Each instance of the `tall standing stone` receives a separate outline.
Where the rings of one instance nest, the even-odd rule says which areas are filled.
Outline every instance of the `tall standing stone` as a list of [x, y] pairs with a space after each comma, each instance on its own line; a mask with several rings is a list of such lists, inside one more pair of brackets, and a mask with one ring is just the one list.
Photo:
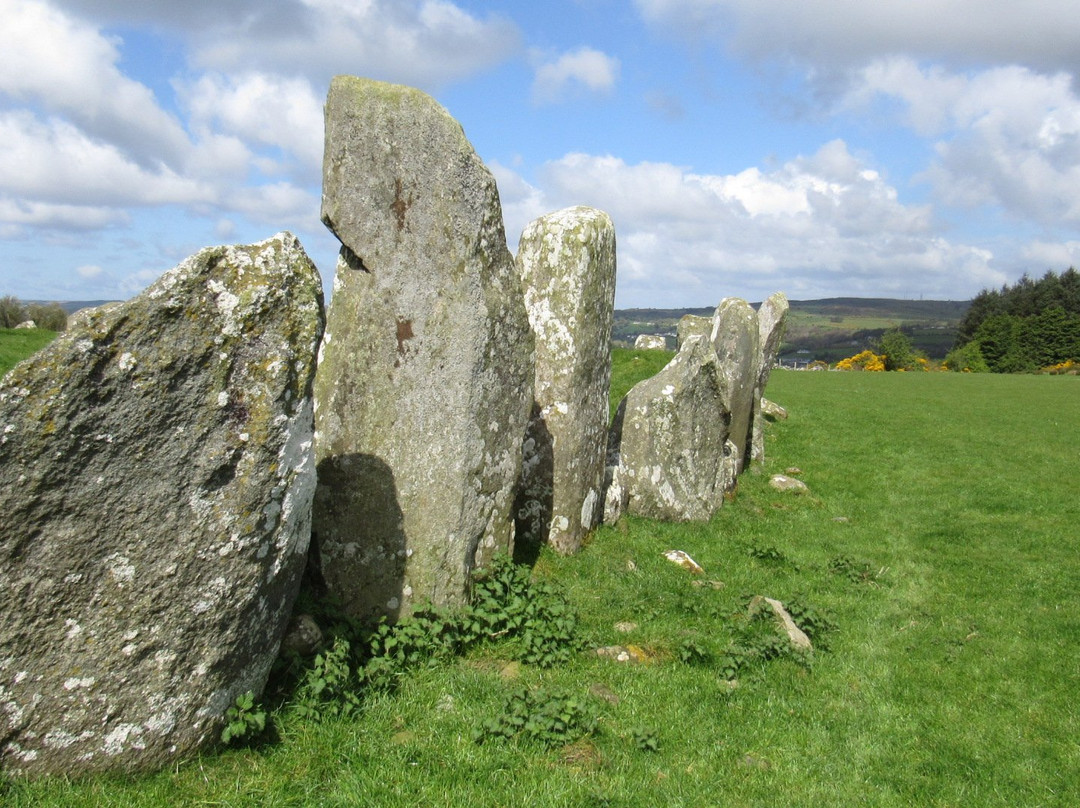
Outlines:
[[161, 768], [216, 741], [225, 711], [241, 693], [261, 692], [286, 627], [306, 559], [315, 481], [312, 398], [315, 355], [323, 329], [322, 286], [317, 271], [293, 236], [282, 233], [257, 245], [203, 249], [129, 302], [87, 312], [50, 345], [0, 380], [0, 758], [5, 769], [36, 775]]
[[612, 478], [605, 517], [611, 519], [623, 509], [638, 516], [671, 521], [707, 521], [722, 503], [726, 455], [730, 450], [727, 437], [731, 417], [722, 400], [716, 350], [706, 337], [691, 336], [672, 360], [654, 376], [635, 385], [620, 404], [612, 432]]
[[750, 447], [748, 453], [747, 462], [764, 462], [765, 457], [764, 444], [764, 418], [762, 412], [762, 400], [773, 367], [776, 363], [784, 333], [789, 303], [783, 292], [777, 292], [764, 301], [758, 309], [759, 336], [760, 354], [757, 360], [758, 374], [754, 397], [754, 405]]
[[717, 356], [718, 381], [724, 410], [729, 414], [728, 438], [732, 445], [729, 454], [735, 466], [728, 472], [727, 488], [731, 488], [740, 472], [749, 446], [760, 355], [760, 340], [757, 314], [747, 302], [738, 298], [724, 298], [714, 312], [711, 342]]
[[517, 540], [538, 543], [546, 540], [563, 555], [576, 552], [601, 518], [603, 481], [606, 451], [616, 264], [614, 227], [607, 213], [587, 207], [575, 207], [548, 214], [529, 224], [522, 236], [517, 257], [529, 319], [536, 339], [535, 402], [525, 442], [521, 490], [517, 506]]
[[449, 605], [465, 598], [470, 570], [499, 549], [512, 550], [514, 488], [520, 472], [522, 441], [532, 401], [532, 338], [513, 258], [507, 248], [495, 180], [470, 146], [459, 124], [429, 96], [410, 88], [341, 75], [332, 80], [326, 105], [322, 219], [342, 243], [316, 384], [316, 447], [319, 477], [313, 524], [325, 583], [354, 617], [396, 616], [417, 600]]

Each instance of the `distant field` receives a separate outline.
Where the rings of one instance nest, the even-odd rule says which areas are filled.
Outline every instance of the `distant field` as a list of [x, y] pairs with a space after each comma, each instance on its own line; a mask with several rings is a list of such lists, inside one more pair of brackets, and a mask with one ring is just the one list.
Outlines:
[[[870, 347], [871, 341], [890, 328], [902, 328], [912, 341], [914, 347], [925, 352], [932, 359], [942, 359], [954, 345], [958, 323], [970, 304], [966, 301], [922, 301], [862, 298], [836, 298], [820, 300], [791, 301], [785, 337], [780, 356], [805, 362], [816, 359], [832, 363]], [[669, 348], [674, 348], [674, 338], [678, 321], [684, 314], [709, 315], [713, 309], [631, 309], [615, 311], [614, 337], [617, 343], [631, 345], [638, 334], [644, 333], [669, 335]]]
[[48, 331], [41, 329], [0, 329], [0, 376], [5, 374], [18, 363], [46, 345], [56, 337], [56, 332]]
[[[618, 663], [585, 651], [553, 670], [508, 666], [507, 650], [495, 643], [453, 663], [412, 670], [394, 694], [367, 694], [357, 718], [311, 723], [284, 706], [274, 715], [279, 737], [272, 744], [193, 759], [159, 775], [26, 784], [0, 780], [0, 801], [17, 808], [186, 805], [373, 806], [432, 805], [477, 806], [913, 806], [1073, 806], [1080, 791], [1080, 609], [1076, 459], [1080, 454], [1080, 377], [935, 374], [776, 372], [767, 393], [791, 414], [767, 429], [765, 474], [745, 474], [734, 499], [708, 524], [667, 524], [632, 518], [600, 530], [579, 555], [564, 559], [543, 551], [532, 575], [560, 587], [579, 614], [586, 647], [633, 643], [650, 659], [643, 664]], [[597, 710], [599, 729], [584, 741], [548, 749], [516, 739], [478, 744], [473, 735], [519, 689], [562, 693]], [[747, 665], [729, 682], [724, 660], [752, 593], [804, 606], [804, 618], [822, 627], [812, 665], [785, 658]], [[768, 475], [797, 466], [812, 495], [800, 498], [782, 495], [768, 487]], [[652, 370], [651, 357], [617, 352], [614, 375], [623, 387]], [[668, 549], [683, 549], [706, 569], [698, 578], [662, 558]]]

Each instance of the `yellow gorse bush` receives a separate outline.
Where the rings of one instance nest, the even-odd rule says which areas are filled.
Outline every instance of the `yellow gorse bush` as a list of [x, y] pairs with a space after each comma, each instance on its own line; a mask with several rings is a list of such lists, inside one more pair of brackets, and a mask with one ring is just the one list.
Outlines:
[[835, 367], [839, 370], [885, 371], [885, 356], [875, 354], [871, 350], [867, 349], [851, 357], [838, 361]]
[[1071, 359], [1042, 369], [1043, 374], [1058, 375], [1080, 375], [1080, 362]]

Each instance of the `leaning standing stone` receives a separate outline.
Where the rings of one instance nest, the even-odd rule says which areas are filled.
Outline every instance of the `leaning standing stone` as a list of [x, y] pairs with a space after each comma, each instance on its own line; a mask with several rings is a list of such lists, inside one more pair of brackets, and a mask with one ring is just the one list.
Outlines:
[[449, 605], [464, 600], [471, 570], [499, 550], [512, 549], [514, 488], [520, 472], [522, 441], [532, 401], [532, 338], [513, 258], [507, 248], [495, 180], [470, 146], [459, 124], [429, 96], [410, 88], [341, 75], [332, 81], [326, 105], [322, 219], [342, 243], [316, 384], [318, 484], [313, 525], [325, 584], [351, 615], [362, 618], [399, 614], [417, 600]]
[[535, 403], [524, 446], [522, 485], [517, 506], [517, 540], [538, 543], [546, 540], [561, 554], [575, 553], [601, 517], [609, 409], [610, 351], [616, 271], [615, 228], [606, 212], [578, 206], [552, 213], [533, 221], [523, 232], [517, 257], [529, 318], [536, 340]]
[[[724, 478], [729, 416], [722, 399], [716, 351], [708, 339], [696, 335], [688, 339], [679, 352], [658, 374], [635, 385], [620, 404], [612, 435], [614, 473], [628, 512], [640, 516], [671, 521], [708, 520], [722, 503]], [[608, 512], [613, 516], [619, 509], [612, 503]]]
[[307, 552], [314, 485], [312, 378], [323, 321], [321, 281], [293, 235], [282, 234], [252, 246], [203, 249], [128, 303], [92, 311], [50, 345], [0, 380], [0, 757], [4, 769], [32, 775], [159, 769], [216, 741], [224, 713], [241, 693], [261, 693], [289, 618]]

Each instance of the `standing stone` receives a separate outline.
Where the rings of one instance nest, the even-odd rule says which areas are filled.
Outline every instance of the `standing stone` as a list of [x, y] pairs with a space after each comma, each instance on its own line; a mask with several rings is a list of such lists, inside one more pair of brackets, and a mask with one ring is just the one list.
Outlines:
[[758, 318], [760, 355], [757, 360], [758, 368], [758, 375], [754, 398], [754, 404], [750, 450], [746, 461], [763, 463], [765, 459], [764, 438], [763, 396], [773, 367], [776, 362], [783, 337], [789, 305], [786, 296], [781, 292], [777, 292], [764, 301], [758, 309]]
[[5, 770], [33, 774], [144, 770], [163, 767], [217, 741], [224, 712], [240, 694], [261, 692], [281, 641], [306, 561], [314, 486], [312, 379], [323, 322], [321, 280], [296, 239], [286, 232], [252, 246], [208, 248], [179, 265], [130, 302], [88, 312], [62, 336], [0, 380], [0, 759]]
[[666, 350], [667, 345], [665, 337], [658, 335], [639, 334], [635, 340], [634, 348], [640, 350]]
[[459, 124], [430, 97], [415, 89], [340, 75], [332, 80], [326, 106], [322, 219], [342, 243], [316, 384], [316, 447], [319, 480], [314, 513], [314, 532], [326, 586], [355, 618], [395, 617], [415, 602], [460, 603], [466, 595], [471, 570], [499, 550], [512, 551], [514, 490], [521, 468], [522, 441], [532, 401], [532, 338], [514, 261], [506, 245], [496, 181], [472, 149]]
[[635, 385], [620, 404], [613, 429], [612, 442], [618, 448], [613, 470], [617, 495], [609, 489], [608, 517], [616, 512], [623, 499], [627, 513], [669, 521], [708, 520], [723, 501], [722, 479], [730, 415], [723, 403], [716, 352], [710, 340], [697, 336], [690, 338], [675, 357], [658, 374]]
[[690, 337], [695, 335], [704, 336], [710, 336], [712, 328], [712, 318], [690, 314], [686, 314], [679, 321], [677, 325], [677, 339], [676, 350], [680, 349], [684, 342]]
[[600, 520], [606, 451], [611, 365], [610, 345], [613, 322], [616, 264], [614, 227], [607, 213], [587, 207], [575, 207], [549, 214], [531, 223], [522, 234], [517, 257], [529, 319], [536, 339], [535, 401], [524, 448], [521, 492], [517, 506], [517, 540], [537, 544], [546, 540], [561, 554], [575, 553]]
[[743, 461], [749, 445], [758, 373], [760, 346], [757, 314], [747, 302], [738, 298], [725, 298], [718, 306], [713, 316], [711, 342], [717, 355], [718, 380], [723, 408], [729, 416], [728, 432], [730, 467], [726, 472], [726, 488], [730, 491], [743, 467]]

